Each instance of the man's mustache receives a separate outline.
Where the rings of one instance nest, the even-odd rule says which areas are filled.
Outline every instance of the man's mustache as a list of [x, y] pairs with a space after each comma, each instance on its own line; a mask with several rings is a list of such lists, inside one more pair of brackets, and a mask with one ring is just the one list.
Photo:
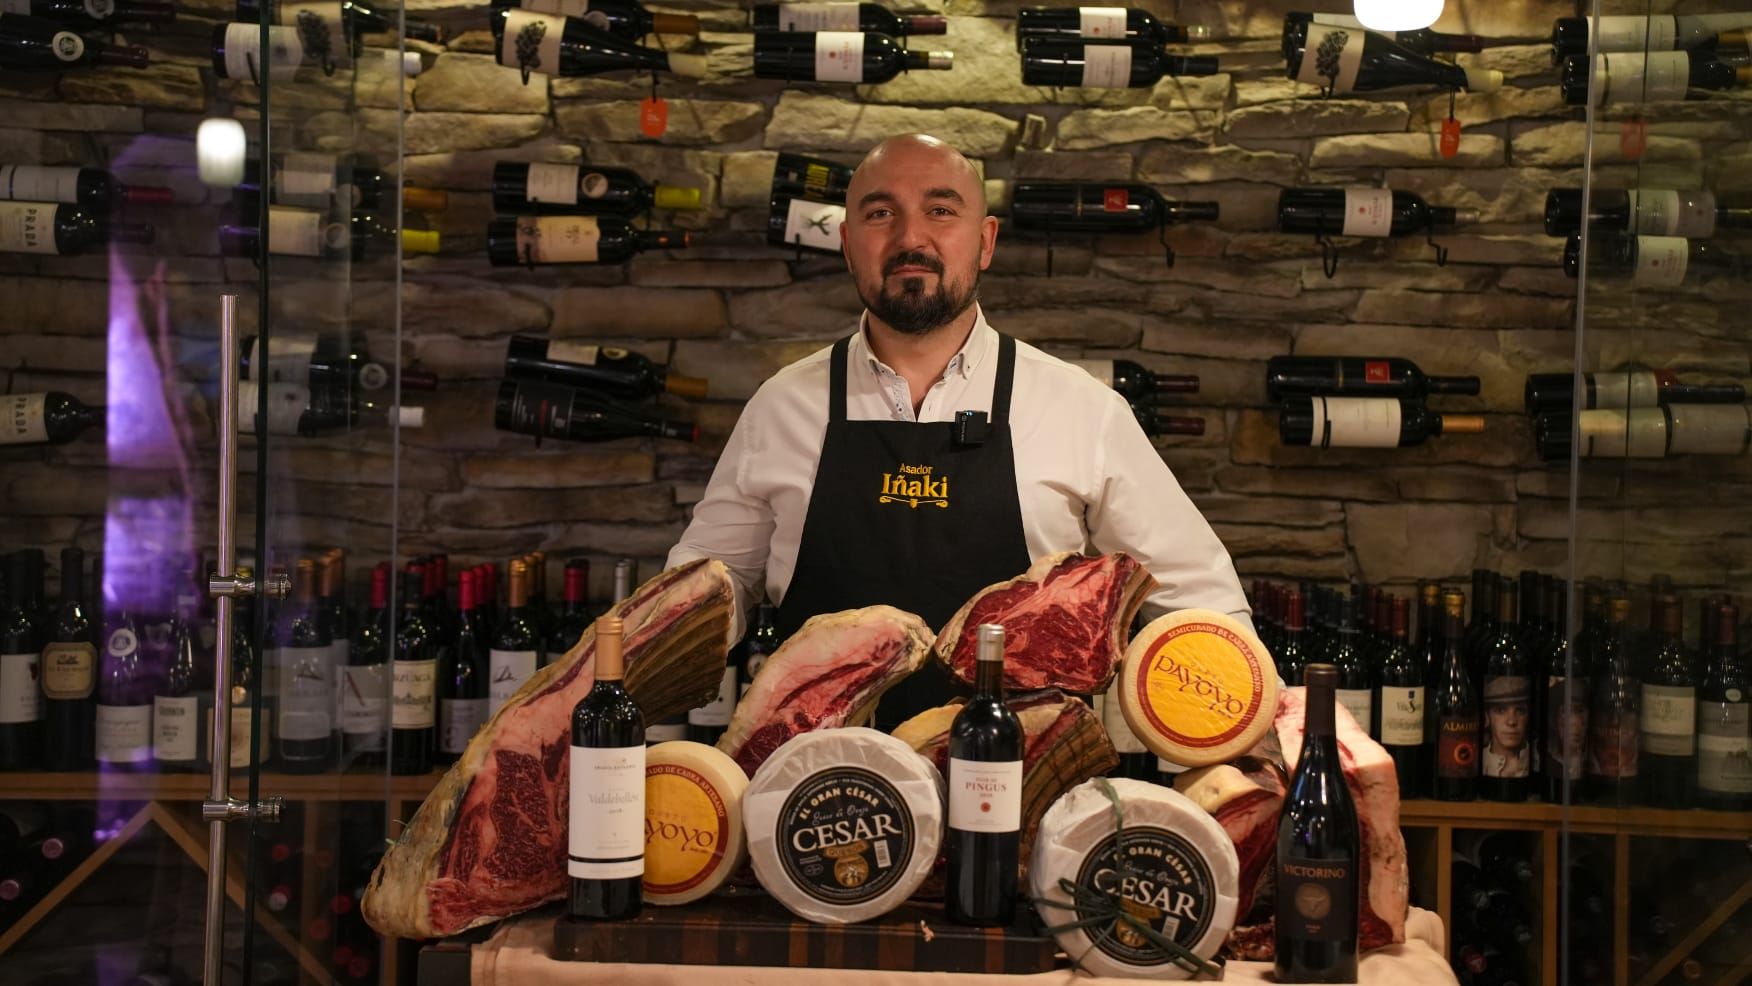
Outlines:
[[944, 269], [940, 261], [921, 252], [904, 252], [891, 258], [884, 264], [883, 271], [884, 276], [890, 275], [900, 268], [906, 266], [915, 266], [925, 268], [936, 274], [941, 275]]

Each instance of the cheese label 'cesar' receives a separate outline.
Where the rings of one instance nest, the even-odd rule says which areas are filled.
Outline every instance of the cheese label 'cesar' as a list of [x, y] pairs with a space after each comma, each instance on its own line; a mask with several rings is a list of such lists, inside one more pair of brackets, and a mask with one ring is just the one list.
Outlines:
[[794, 790], [781, 809], [779, 824], [784, 839], [780, 859], [789, 878], [810, 895], [826, 903], [844, 905], [864, 902], [886, 893], [903, 873], [897, 863], [911, 857], [915, 835], [912, 815], [900, 793], [877, 774], [861, 768], [850, 767], [818, 773]]
[[701, 898], [724, 884], [740, 865], [745, 851], [739, 804], [747, 781], [740, 767], [725, 754], [702, 744], [680, 741], [660, 744], [648, 749], [646, 774], [645, 863], [643, 890], [646, 901], [659, 904], [682, 904]]
[[1253, 747], [1269, 729], [1276, 710], [1279, 677], [1268, 651], [1246, 626], [1223, 614], [1206, 610], [1186, 610], [1164, 616], [1145, 627], [1128, 648], [1122, 671], [1121, 710], [1133, 731], [1157, 756], [1192, 767], [1227, 761]]
[[[1194, 846], [1177, 833], [1161, 827], [1127, 826], [1122, 840], [1117, 832], [1106, 836], [1089, 851], [1075, 879], [1078, 886], [1118, 896], [1125, 902], [1120, 906], [1154, 930], [1190, 950], [1207, 935], [1215, 912], [1217, 892], [1210, 866]], [[1090, 937], [1099, 951], [1127, 965], [1156, 966], [1163, 962], [1162, 952], [1130, 924], [1117, 920], [1108, 925], [1089, 928]], [[1078, 906], [1075, 918], [1086, 921], [1095, 915], [1085, 906]]]

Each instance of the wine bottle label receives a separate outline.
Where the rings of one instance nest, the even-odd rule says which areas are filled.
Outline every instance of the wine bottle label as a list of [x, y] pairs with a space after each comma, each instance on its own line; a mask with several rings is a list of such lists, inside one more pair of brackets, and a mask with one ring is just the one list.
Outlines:
[[1366, 32], [1337, 25], [1310, 23], [1307, 30], [1305, 48], [1296, 78], [1301, 82], [1330, 88], [1335, 94], [1353, 91], [1361, 63]]
[[80, 167], [50, 167], [23, 165], [0, 165], [0, 199], [40, 202], [78, 203], [78, 184]]
[[860, 30], [858, 4], [854, 2], [806, 2], [802, 3], [782, 4], [779, 9], [780, 30], [795, 32], [855, 32]]
[[1675, 288], [1681, 285], [1687, 273], [1689, 256], [1689, 241], [1682, 237], [1670, 236], [1638, 236], [1636, 261], [1632, 276], [1632, 285], [1639, 287], [1657, 289]]
[[342, 668], [342, 687], [339, 707], [342, 732], [349, 734], [380, 734], [384, 729], [389, 688], [387, 670], [384, 664], [349, 665]]
[[338, 0], [318, 0], [318, 2], [283, 2], [278, 6], [280, 24], [296, 30], [305, 55], [312, 63], [323, 67], [327, 72], [346, 62], [348, 48], [345, 39], [342, 5]]
[[1752, 795], [1752, 706], [1742, 701], [1724, 702], [1701, 702], [1698, 706], [1698, 731], [1697, 742], [1699, 787], [1712, 793], [1727, 795]]
[[1596, 69], [1604, 72], [1599, 77], [1604, 80], [1598, 87], [1603, 103], [1614, 104], [1684, 100], [1689, 86], [1690, 64], [1688, 51], [1622, 52], [1597, 55]]
[[713, 700], [688, 712], [687, 720], [690, 725], [705, 727], [723, 727], [728, 725], [736, 702], [736, 669], [732, 666], [727, 666], [722, 674], [718, 691]]
[[579, 201], [580, 182], [580, 169], [577, 165], [532, 163], [528, 167], [525, 185], [525, 197], [528, 202], [537, 203], [575, 205]]
[[[1606, 52], [1640, 52], [1646, 50], [1667, 50], [1673, 48], [1676, 34], [1676, 23], [1671, 16], [1600, 16], [1597, 21], [1596, 50]], [[1594, 33], [1596, 20], [1588, 19], [1590, 31]]]
[[0, 444], [36, 444], [48, 442], [48, 435], [44, 409], [46, 394], [0, 395]]
[[153, 757], [160, 762], [187, 763], [195, 761], [198, 755], [199, 696], [159, 697], [155, 698], [153, 708]]
[[[231, 706], [231, 733], [229, 741], [229, 761], [232, 768], [246, 768], [251, 764], [250, 739], [253, 722], [253, 710], [246, 704]], [[259, 764], [266, 761], [268, 747], [271, 740], [271, 729], [264, 727], [259, 742], [259, 752], [254, 761]], [[204, 730], [211, 733], [213, 709], [208, 709]]]
[[260, 26], [249, 23], [231, 23], [227, 28], [223, 43], [225, 72], [227, 79], [259, 81], [262, 67], [266, 64], [268, 78], [272, 80], [290, 80], [304, 61], [305, 54], [299, 32], [294, 28], [275, 25], [268, 28], [269, 44], [268, 56], [264, 61], [260, 48]]
[[1668, 409], [1670, 421], [1669, 452], [1673, 454], [1701, 454], [1734, 455], [1745, 454], [1752, 446], [1752, 406], [1739, 404], [1729, 405], [1675, 404]]
[[1278, 861], [1276, 911], [1280, 937], [1292, 942], [1303, 941], [1355, 942], [1357, 934], [1358, 875], [1355, 860], [1306, 859], [1293, 857]]
[[43, 690], [46, 698], [53, 700], [83, 700], [91, 696], [95, 687], [96, 647], [88, 642], [55, 642], [47, 645], [42, 652], [41, 667]]
[[1559, 777], [1556, 765], [1562, 765], [1561, 775], [1578, 782], [1583, 774], [1590, 711], [1589, 700], [1589, 680], [1585, 678], [1569, 679], [1558, 676], [1550, 676], [1547, 685], [1548, 720], [1545, 741], [1547, 773]]
[[1134, 754], [1147, 752], [1146, 747], [1131, 728], [1123, 713], [1123, 708], [1118, 693], [1124, 686], [1121, 676], [1117, 676], [1105, 694], [1096, 697], [1099, 716], [1116, 751], [1121, 754]]
[[532, 72], [556, 73], [560, 64], [561, 39], [566, 22], [560, 17], [522, 9], [510, 9], [507, 14], [499, 55], [499, 64]]
[[[1705, 216], [1699, 216], [1696, 211], [1687, 208], [1678, 191], [1657, 189], [1627, 190], [1628, 206], [1633, 218], [1633, 232], [1640, 235], [1654, 236], [1707, 237], [1713, 232], [1714, 219], [1713, 208]], [[1696, 228], [1701, 220], [1707, 224], [1708, 229], [1700, 231]]]
[[20, 653], [16, 654], [0, 654], [0, 724], [14, 724], [40, 721], [43, 713], [42, 694], [38, 680], [40, 675], [41, 659], [39, 653]]
[[308, 385], [310, 368], [316, 345], [316, 338], [292, 336], [277, 338], [271, 343], [269, 359], [262, 359], [262, 342], [259, 336], [250, 341], [248, 356], [249, 375], [243, 379], [255, 382], [266, 381], [304, 385]]
[[265, 386], [267, 390], [267, 409], [265, 434], [291, 436], [299, 435], [299, 424], [310, 398], [308, 389], [300, 383], [279, 383], [259, 384], [253, 381], [240, 381], [238, 385], [238, 424], [240, 434], [257, 434], [258, 389]]
[[32, 202], [0, 202], [0, 252], [58, 254], [54, 230], [57, 205]]
[[1088, 44], [1083, 47], [1083, 63], [1081, 85], [1085, 87], [1124, 88], [1130, 85], [1132, 70], [1132, 52], [1129, 45]]
[[599, 259], [600, 224], [595, 216], [527, 216], [517, 218], [516, 233], [517, 255], [533, 264], [594, 263]]
[[841, 205], [822, 203], [801, 199], [790, 199], [785, 230], [785, 243], [837, 253], [842, 249], [840, 229], [845, 219], [845, 207]]
[[346, 229], [341, 224], [328, 222], [324, 213], [313, 210], [270, 207], [268, 224], [270, 252], [278, 255], [320, 257], [326, 249], [336, 249], [344, 247], [347, 241]]
[[1426, 700], [1424, 687], [1385, 686], [1381, 687], [1381, 744], [1389, 746], [1422, 746], [1425, 736]]
[[1437, 747], [1437, 777], [1455, 779], [1475, 778], [1478, 773], [1479, 747], [1479, 722], [1475, 716], [1453, 716], [1445, 715], [1438, 718]]
[[1623, 409], [1633, 407], [1654, 407], [1660, 403], [1659, 384], [1653, 372], [1645, 370], [1628, 370], [1592, 373], [1594, 409]]
[[520, 5], [523, 9], [563, 17], [585, 17], [589, 11], [589, 0], [522, 0]]
[[99, 703], [96, 708], [95, 729], [96, 759], [108, 763], [143, 763], [149, 759], [152, 749], [152, 705], [112, 706]]
[[1494, 778], [1522, 778], [1530, 776], [1532, 767], [1531, 679], [1525, 676], [1507, 675], [1487, 675], [1484, 679], [1483, 745], [1480, 755], [1480, 772], [1482, 776]]
[[274, 178], [273, 201], [276, 204], [326, 210], [336, 203], [338, 190], [339, 159], [336, 155], [314, 152], [293, 152], [285, 155]]
[[489, 651], [489, 666], [491, 711], [495, 712], [520, 689], [523, 685], [536, 671], [538, 656], [535, 650], [512, 651], [493, 649]]
[[1666, 686], [1644, 683], [1641, 690], [1641, 749], [1651, 754], [1665, 756], [1690, 756], [1696, 753], [1697, 702], [1695, 688]]
[[445, 699], [440, 702], [440, 750], [447, 754], [461, 754], [489, 715], [488, 699]]
[[1638, 773], [1639, 726], [1637, 712], [1632, 709], [1615, 709], [1591, 716], [1588, 755], [1588, 774], [1597, 777], [1621, 780], [1635, 778]]
[[393, 662], [392, 726], [396, 729], [412, 730], [433, 728], [435, 721], [435, 690], [436, 660]]
[[822, 82], [863, 83], [864, 33], [857, 31], [823, 31], [815, 34], [814, 65], [814, 80]]
[[1582, 411], [1577, 416], [1577, 432], [1580, 438], [1580, 454], [1584, 457], [1625, 457], [1658, 458], [1666, 454], [1668, 439], [1667, 417], [1659, 407], [1633, 407], [1625, 410], [1602, 409]]
[[278, 733], [284, 740], [309, 741], [327, 738], [334, 728], [333, 668], [327, 666], [332, 652], [326, 647], [282, 647], [280, 651]]
[[569, 778], [570, 782], [568, 872], [571, 878], [594, 879], [615, 879], [641, 877], [644, 871], [646, 757], [644, 746], [598, 748], [573, 745], [570, 752]]
[[1343, 447], [1398, 447], [1401, 436], [1401, 406], [1398, 399], [1323, 397], [1315, 397], [1311, 399], [1313, 414], [1311, 445], [1322, 448]]
[[1373, 706], [1373, 689], [1342, 689], [1335, 689], [1336, 703], [1345, 708], [1362, 731], [1368, 734], [1371, 730]]
[[572, 363], [589, 366], [595, 366], [602, 351], [601, 347], [593, 344], [565, 341], [550, 341], [548, 345], [547, 358], [552, 361]]
[[950, 828], [967, 832], [1000, 834], [1018, 832], [1021, 826], [1021, 796], [1024, 766], [1022, 761], [994, 762], [967, 760], [951, 757], [948, 769], [948, 804]]
[[1391, 189], [1365, 188], [1344, 188], [1345, 211], [1341, 234], [1348, 236], [1371, 237], [1388, 237], [1392, 234], [1393, 206]]
[[1124, 39], [1127, 33], [1126, 7], [1096, 7], [1084, 6], [1078, 8], [1079, 18], [1079, 33], [1081, 37], [1096, 39]]

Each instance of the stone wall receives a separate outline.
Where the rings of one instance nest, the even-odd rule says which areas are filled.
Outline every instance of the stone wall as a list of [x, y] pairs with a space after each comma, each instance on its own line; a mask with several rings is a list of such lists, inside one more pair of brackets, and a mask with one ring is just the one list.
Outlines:
[[[445, 549], [461, 561], [530, 550], [659, 561], [679, 534], [742, 403], [771, 372], [850, 329], [860, 308], [841, 263], [765, 247], [766, 185], [776, 150], [804, 151], [851, 162], [880, 137], [916, 129], [948, 139], [977, 161], [991, 183], [1026, 177], [1144, 180], [1171, 197], [1220, 201], [1222, 221], [1173, 230], [1178, 263], [1166, 268], [1154, 236], [1058, 242], [1050, 279], [1043, 245], [1005, 232], [980, 294], [993, 324], [1059, 354], [1132, 358], [1155, 370], [1199, 374], [1204, 387], [1180, 409], [1207, 419], [1204, 437], [1159, 440], [1162, 454], [1228, 545], [1243, 576], [1399, 581], [1461, 575], [1474, 566], [1564, 568], [1569, 473], [1537, 462], [1520, 404], [1525, 373], [1571, 367], [1577, 287], [1559, 268], [1560, 244], [1538, 228], [1546, 188], [1580, 184], [1587, 124], [1561, 101], [1543, 40], [1571, 2], [1454, 2], [1438, 27], [1517, 41], [1463, 60], [1503, 71], [1507, 88], [1454, 101], [1465, 132], [1454, 159], [1435, 153], [1447, 97], [1408, 92], [1326, 101], [1285, 78], [1278, 38], [1283, 11], [1306, 4], [1202, 0], [1144, 5], [1166, 19], [1211, 25], [1225, 74], [1132, 91], [1048, 90], [1020, 85], [1012, 0], [951, 1], [949, 36], [920, 43], [956, 51], [955, 69], [852, 90], [751, 80], [742, 6], [717, 0], [674, 5], [701, 14], [716, 78], [663, 81], [670, 127], [661, 142], [639, 137], [636, 107], [650, 80], [518, 78], [494, 63], [480, 5], [411, 0], [407, 15], [444, 24], [448, 46], [421, 46], [428, 68], [403, 88], [374, 48], [353, 72], [276, 87], [269, 104], [278, 148], [370, 149], [393, 161], [399, 127], [406, 181], [450, 191], [448, 212], [408, 220], [443, 232], [443, 253], [406, 261], [399, 303], [386, 265], [274, 264], [266, 302], [279, 330], [351, 327], [383, 355], [397, 347], [445, 381], [398, 455], [380, 433], [279, 443], [270, 487], [274, 545], [286, 551], [339, 542], [367, 563], [399, 541], [403, 555]], [[51, 451], [4, 453], [0, 506], [9, 543], [97, 542], [104, 508], [131, 517], [192, 493], [194, 510], [171, 509], [164, 544], [210, 542], [211, 444], [207, 439], [218, 291], [241, 290], [246, 328], [260, 301], [248, 263], [214, 257], [220, 206], [193, 178], [189, 137], [204, 114], [258, 118], [253, 89], [214, 80], [204, 40], [227, 3], [197, 0], [173, 30], [144, 38], [158, 61], [151, 71], [1, 79], [0, 160], [106, 163], [131, 181], [173, 184], [182, 205], [158, 216], [160, 244], [145, 254], [75, 259], [0, 257], [0, 301], [8, 312], [0, 363], [12, 391], [58, 387], [102, 401], [104, 367], [175, 365], [164, 402], [149, 385], [126, 409], [143, 430], [110, 437], [142, 472], [108, 471], [99, 439]], [[696, 248], [605, 269], [495, 270], [483, 257], [489, 170], [499, 159], [628, 164], [652, 179], [705, 187], [708, 211], [658, 218], [698, 232]], [[519, 331], [624, 343], [712, 381], [713, 399], [688, 408], [708, 433], [701, 446], [629, 440], [595, 447], [544, 444], [492, 430], [491, 408], [506, 336]], [[1405, 355], [1430, 373], [1481, 375], [1480, 397], [1442, 399], [1438, 409], [1485, 414], [1487, 434], [1441, 438], [1417, 449], [1322, 451], [1281, 447], [1263, 386], [1263, 359], [1282, 353]], [[1604, 535], [1588, 564], [1612, 570], [1622, 535], [1651, 543], [1634, 551], [1698, 582], [1727, 583], [1747, 566], [1742, 514], [1718, 506], [1724, 469], [1719, 461], [1651, 473], [1596, 468], [1581, 485], [1600, 504], [1583, 528]], [[1423, 240], [1348, 244], [1336, 278], [1323, 277], [1314, 242], [1273, 232], [1274, 200], [1286, 184], [1382, 183], [1483, 213], [1483, 225], [1440, 237], [1450, 261], [1438, 267]], [[1613, 328], [1589, 349], [1594, 366], [1636, 357], [1698, 375], [1748, 376], [1747, 349], [1732, 314], [1742, 292], [1730, 285], [1705, 295], [1651, 301], [1603, 292], [1588, 303]], [[1595, 145], [1607, 179], [1726, 190], [1752, 182], [1744, 119], [1710, 102], [1666, 108], [1636, 163], [1619, 150], [1618, 121], [1602, 121]], [[1697, 513], [1661, 521], [1671, 497], [1708, 501]], [[142, 433], [184, 436], [158, 449]], [[605, 592], [608, 564], [596, 565], [595, 592]], [[1752, 479], [1736, 460], [1728, 478]]]

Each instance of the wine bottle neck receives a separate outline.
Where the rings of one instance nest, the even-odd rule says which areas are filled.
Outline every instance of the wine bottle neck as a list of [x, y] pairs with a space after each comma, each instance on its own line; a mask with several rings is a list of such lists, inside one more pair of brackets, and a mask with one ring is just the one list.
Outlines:
[[1480, 377], [1472, 376], [1461, 377], [1443, 376], [1428, 376], [1426, 386], [1430, 393], [1462, 395], [1476, 395], [1480, 393], [1481, 385]]
[[675, 249], [688, 247], [691, 235], [685, 232], [665, 230], [640, 230], [635, 232], [637, 249], [644, 251], [663, 249]]

